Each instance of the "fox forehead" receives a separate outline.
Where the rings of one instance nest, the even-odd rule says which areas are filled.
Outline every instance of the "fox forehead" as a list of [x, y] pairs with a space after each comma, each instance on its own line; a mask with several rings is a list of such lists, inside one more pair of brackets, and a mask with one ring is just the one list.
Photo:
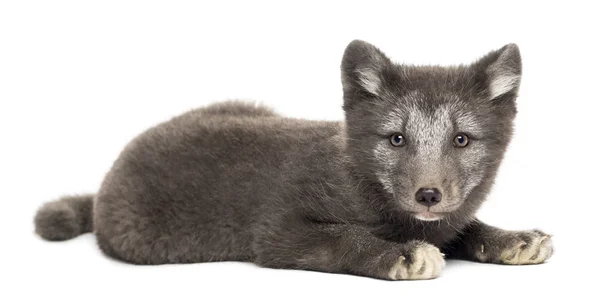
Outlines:
[[481, 126], [474, 112], [470, 111], [468, 104], [463, 101], [456, 95], [446, 95], [446, 99], [442, 102], [430, 102], [426, 96], [417, 91], [413, 91], [400, 99], [398, 104], [389, 110], [387, 114], [382, 117], [382, 122], [378, 131], [384, 135], [400, 132], [406, 133], [414, 137], [420, 141], [438, 141], [445, 137], [447, 133], [458, 132], [464, 132], [476, 136], [481, 136], [482, 130]]

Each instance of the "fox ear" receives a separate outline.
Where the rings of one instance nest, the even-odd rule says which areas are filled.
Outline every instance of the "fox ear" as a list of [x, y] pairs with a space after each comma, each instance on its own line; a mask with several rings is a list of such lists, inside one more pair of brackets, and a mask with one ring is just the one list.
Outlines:
[[344, 53], [341, 66], [342, 78], [342, 83], [344, 92], [345, 104], [348, 104], [350, 100], [355, 100], [357, 96], [378, 96], [382, 88], [383, 82], [383, 70], [392, 64], [388, 57], [376, 47], [366, 42], [359, 40], [353, 40], [347, 47]]
[[507, 94], [512, 94], [514, 98], [517, 93], [520, 85], [522, 68], [521, 63], [521, 58], [519, 49], [516, 44], [509, 44], [496, 51], [491, 52], [476, 63], [475, 66], [485, 73], [485, 83], [491, 100], [495, 99]]

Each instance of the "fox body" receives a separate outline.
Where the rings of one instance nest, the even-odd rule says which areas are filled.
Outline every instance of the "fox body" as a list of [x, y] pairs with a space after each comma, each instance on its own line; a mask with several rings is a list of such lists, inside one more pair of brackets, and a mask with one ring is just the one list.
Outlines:
[[156, 264], [238, 260], [254, 262], [265, 267], [302, 269], [354, 274], [385, 279], [427, 279], [439, 276], [447, 257], [504, 264], [531, 264], [543, 262], [553, 254], [550, 236], [540, 231], [506, 231], [481, 223], [474, 215], [490, 190], [501, 160], [511, 137], [521, 74], [521, 59], [517, 45], [511, 44], [490, 53], [472, 64], [452, 67], [399, 65], [394, 63], [377, 48], [363, 41], [353, 41], [346, 49], [341, 66], [344, 97], [345, 122], [311, 121], [281, 117], [266, 107], [238, 102], [225, 102], [191, 111], [150, 129], [133, 140], [115, 162], [96, 194], [66, 197], [42, 206], [35, 218], [36, 232], [48, 240], [66, 240], [85, 232], [94, 231], [100, 248], [109, 256], [137, 264]]

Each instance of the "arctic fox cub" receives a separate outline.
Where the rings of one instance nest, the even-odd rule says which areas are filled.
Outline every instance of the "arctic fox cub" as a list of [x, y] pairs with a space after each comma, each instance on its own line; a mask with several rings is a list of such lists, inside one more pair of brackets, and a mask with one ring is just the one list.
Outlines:
[[309, 121], [282, 117], [267, 108], [239, 102], [226, 102], [191, 111], [150, 129], [129, 143], [108, 172], [97, 194], [67, 197], [44, 205], [35, 216], [36, 233], [48, 240], [66, 240], [86, 232], [94, 231], [100, 248], [108, 255], [134, 264], [158, 264], [237, 260], [254, 262], [265, 267], [302, 269], [361, 275], [384, 279], [426, 279], [438, 277], [445, 264], [445, 257], [503, 264], [536, 264], [546, 261], [553, 253], [550, 236], [540, 231], [507, 231], [481, 223], [474, 216], [490, 189], [512, 133], [521, 74], [521, 60], [518, 46], [510, 44], [489, 53], [472, 64], [451, 67], [402, 65], [394, 63], [373, 45], [357, 40], [347, 45], [341, 67], [344, 97], [345, 122]]

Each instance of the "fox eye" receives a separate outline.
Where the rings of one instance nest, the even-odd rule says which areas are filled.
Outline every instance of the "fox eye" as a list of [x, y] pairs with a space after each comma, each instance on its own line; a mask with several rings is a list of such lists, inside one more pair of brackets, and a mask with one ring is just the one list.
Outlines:
[[453, 142], [455, 147], [462, 148], [467, 146], [469, 142], [469, 138], [466, 134], [460, 133], [456, 135]]
[[390, 142], [393, 146], [397, 147], [401, 147], [405, 145], [406, 145], [406, 140], [404, 136], [402, 134], [398, 133], [395, 133], [390, 136]]

